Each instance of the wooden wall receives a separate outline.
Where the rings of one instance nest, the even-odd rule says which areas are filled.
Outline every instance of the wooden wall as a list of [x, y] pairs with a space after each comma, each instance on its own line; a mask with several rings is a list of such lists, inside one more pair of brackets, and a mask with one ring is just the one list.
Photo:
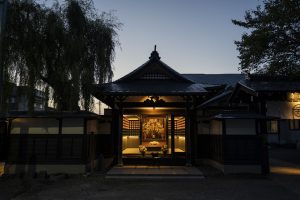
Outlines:
[[261, 149], [262, 151], [262, 140], [260, 136], [254, 135], [226, 135], [224, 139], [224, 164], [260, 164], [261, 162], [262, 154]]
[[223, 136], [221, 135], [215, 135], [201, 134], [203, 135], [198, 135], [198, 142], [197, 140], [198, 147], [195, 149], [199, 152], [197, 154], [199, 159], [209, 159], [214, 160], [220, 163], [223, 163], [224, 156], [223, 155]]
[[32, 135], [24, 134], [17, 135], [10, 135], [9, 143], [8, 158], [7, 163], [44, 163], [48, 164], [55, 163], [71, 163], [69, 164], [78, 163], [82, 163], [85, 159], [83, 151], [84, 146], [84, 135], [70, 135], [72, 134], [64, 135], [52, 135], [36, 134]]
[[5, 160], [6, 156], [7, 140], [7, 125], [5, 121], [0, 121], [0, 161], [1, 161]]
[[220, 135], [206, 135], [198, 135], [198, 143], [197, 152], [198, 158], [203, 159], [209, 159], [214, 160], [222, 164], [261, 164], [262, 154], [262, 142], [261, 137], [254, 135], [224, 135], [226, 136]]
[[[29, 126], [30, 123], [26, 123], [26, 133], [19, 131], [13, 134], [9, 134], [7, 142], [7, 157], [6, 162], [12, 164], [30, 164], [28, 163], [37, 164], [85, 164], [95, 159], [100, 156], [108, 157], [113, 155], [113, 148], [112, 135], [109, 129], [105, 128], [105, 134], [98, 133], [90, 134], [91, 133], [87, 131], [92, 129], [86, 127], [88, 123], [84, 122], [84, 118], [81, 118], [82, 124], [70, 121], [66, 121], [64, 122], [71, 122], [62, 127], [61, 134], [57, 128], [57, 132], [45, 133], [45, 131], [41, 131], [42, 133], [35, 132], [42, 129], [44, 123], [40, 123], [41, 120], [37, 120], [32, 126]], [[17, 124], [13, 124], [16, 130], [25, 130], [24, 126], [18, 122]], [[49, 124], [47, 121], [55, 121], [55, 119], [42, 119]], [[65, 129], [68, 128], [68, 132], [64, 133], [63, 129]], [[102, 122], [99, 122], [99, 129], [101, 126]], [[74, 134], [71, 133], [72, 130], [76, 130]], [[53, 124], [49, 127], [56, 127]], [[106, 124], [110, 121], [104, 123], [107, 128]], [[17, 127], [22, 127], [21, 129]], [[34, 127], [39, 127], [38, 129]]]

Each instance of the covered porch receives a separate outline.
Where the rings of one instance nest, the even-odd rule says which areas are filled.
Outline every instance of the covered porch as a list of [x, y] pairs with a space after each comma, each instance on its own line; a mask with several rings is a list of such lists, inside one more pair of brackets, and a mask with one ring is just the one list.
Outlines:
[[115, 153], [116, 163], [121, 166], [129, 160], [134, 160], [139, 161], [159, 158], [167, 160], [182, 158], [187, 165], [191, 165], [192, 161], [193, 148], [196, 146], [194, 137], [196, 130], [192, 121], [196, 118], [195, 107], [204, 101], [209, 90], [219, 86], [200, 84], [195, 82], [183, 76], [161, 61], [157, 51], [154, 49], [148, 61], [130, 73], [119, 79], [110, 83], [95, 85], [93, 95], [112, 109], [112, 132], [114, 136]]

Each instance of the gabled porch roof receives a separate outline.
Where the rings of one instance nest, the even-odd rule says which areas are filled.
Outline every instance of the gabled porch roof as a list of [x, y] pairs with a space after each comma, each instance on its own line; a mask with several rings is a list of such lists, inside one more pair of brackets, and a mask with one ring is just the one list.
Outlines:
[[102, 101], [103, 96], [149, 96], [153, 95], [160, 96], [195, 96], [200, 95], [207, 92], [206, 88], [219, 87], [215, 85], [208, 85], [197, 83], [187, 78], [181, 74], [177, 72], [166, 64], [161, 61], [158, 53], [155, 49], [151, 54], [148, 61], [130, 73], [119, 79], [114, 82], [96, 85], [94, 86], [93, 95]]

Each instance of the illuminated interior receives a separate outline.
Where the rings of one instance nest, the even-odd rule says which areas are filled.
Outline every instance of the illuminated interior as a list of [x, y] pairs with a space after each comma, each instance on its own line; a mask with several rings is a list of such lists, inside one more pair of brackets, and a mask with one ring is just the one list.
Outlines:
[[174, 144], [175, 146], [174, 151], [177, 152], [185, 152], [185, 118], [183, 117], [175, 117], [174, 121], [175, 126], [174, 131]]
[[[174, 116], [174, 133], [172, 133], [172, 128], [171, 115], [164, 115], [124, 115], [123, 118], [122, 150], [123, 156], [134, 155], [140, 156], [143, 153], [140, 148], [144, 149], [144, 155], [150, 155], [154, 152], [163, 155], [171, 155], [174, 153], [185, 153], [185, 117], [181, 116]], [[174, 142], [172, 143], [172, 137]]]
[[293, 93], [287, 93], [287, 100], [291, 102], [299, 102], [300, 100], [300, 93], [296, 92], [291, 92]]

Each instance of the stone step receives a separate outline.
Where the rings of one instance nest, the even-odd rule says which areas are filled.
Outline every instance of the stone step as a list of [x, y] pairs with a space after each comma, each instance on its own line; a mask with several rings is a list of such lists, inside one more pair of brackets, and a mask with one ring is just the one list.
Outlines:
[[117, 179], [134, 180], [195, 180], [204, 179], [204, 176], [198, 175], [197, 176], [191, 175], [107, 175], [106, 174], [105, 179]]
[[177, 166], [125, 166], [121, 167], [114, 167], [107, 172], [106, 174], [106, 178], [111, 179], [115, 179], [119, 178], [126, 179], [141, 179], [139, 178], [146, 179], [202, 179], [204, 178], [203, 174], [199, 169], [195, 167]]

